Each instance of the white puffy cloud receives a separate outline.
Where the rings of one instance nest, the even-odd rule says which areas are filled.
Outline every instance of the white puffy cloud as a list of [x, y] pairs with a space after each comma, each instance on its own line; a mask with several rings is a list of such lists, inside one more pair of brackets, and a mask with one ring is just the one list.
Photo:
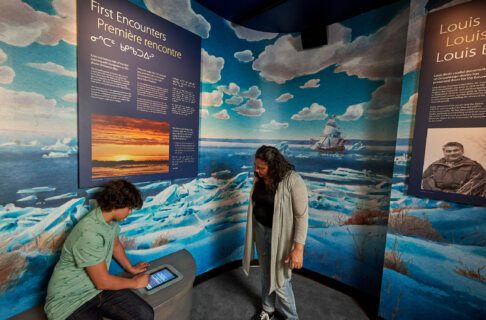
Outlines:
[[398, 109], [396, 105], [389, 104], [379, 109], [369, 109], [367, 110], [367, 114], [368, 118], [375, 120], [378, 119], [385, 118], [391, 115], [395, 114]]
[[407, 114], [411, 115], [415, 114], [416, 107], [418, 98], [418, 93], [414, 93], [414, 94], [410, 96], [407, 102], [403, 105], [402, 109], [405, 114]]
[[240, 88], [236, 83], [232, 82], [227, 86], [222, 85], [218, 86], [218, 89], [223, 91], [225, 94], [232, 95], [236, 95], [239, 93], [240, 89]]
[[293, 95], [289, 93], [285, 93], [281, 95], [275, 100], [278, 102], [286, 102], [292, 99], [293, 97], [294, 99], [294, 95]]
[[1, 64], [7, 61], [7, 57], [8, 57], [6, 53], [0, 48], [0, 64]]
[[0, 87], [0, 95], [2, 98], [2, 108], [0, 108], [0, 112], [4, 115], [12, 114], [17, 113], [19, 114], [24, 113], [27, 115], [31, 112], [36, 113], [43, 110], [53, 110], [54, 107], [56, 107], [57, 103], [55, 99], [48, 99], [44, 96], [40, 94], [33, 92], [28, 92], [11, 90]]
[[64, 17], [75, 17], [76, 13], [76, 2], [71, 0], [52, 0], [52, 5], [55, 9], [59, 16]]
[[288, 128], [289, 124], [288, 123], [284, 123], [278, 122], [274, 120], [269, 121], [271, 122], [261, 125], [262, 130], [263, 129], [272, 131], [275, 130], [276, 130]]
[[238, 114], [246, 116], [261, 116], [265, 111], [264, 107], [263, 109], [263, 104], [261, 99], [253, 99], [251, 98], [243, 105], [239, 107], [235, 108], [232, 109], [238, 113]]
[[301, 40], [299, 36], [285, 35], [277, 39], [274, 44], [266, 46], [265, 49], [252, 64], [253, 69], [259, 71], [261, 76], [267, 80], [282, 84], [289, 80], [305, 75], [313, 74], [335, 63], [335, 59], [336, 51], [344, 47], [345, 43], [349, 42], [351, 38], [351, 29], [345, 27], [339, 24], [334, 24], [329, 27], [329, 33], [328, 45], [313, 49], [306, 50], [302, 50]]
[[254, 99], [258, 98], [261, 94], [261, 90], [257, 87], [259, 86], [253, 85], [255, 86], [251, 86], [247, 91], [241, 93], [241, 97], [242, 96], [246, 98]]
[[[12, 83], [15, 77], [15, 72], [11, 67], [7, 66], [0, 66], [0, 84], [8, 84]], [[0, 50], [0, 64], [6, 62], [8, 57], [6, 53], [1, 49]]]
[[76, 71], [74, 71], [66, 70], [64, 66], [52, 62], [49, 62], [45, 63], [27, 63], [27, 65], [33, 68], [61, 75], [75, 78], [77, 75]]
[[359, 103], [361, 104], [357, 104], [349, 106], [344, 114], [337, 116], [337, 119], [344, 121], [354, 121], [360, 119], [364, 112], [364, 103]]
[[35, 10], [26, 3], [20, 0], [0, 1], [0, 4], [0, 36], [1, 41], [13, 46], [27, 46], [35, 42], [46, 45], [56, 45], [62, 40], [72, 44], [76, 43], [75, 1], [67, 0], [54, 0], [52, 4], [58, 15], [50, 15], [44, 12]]
[[62, 100], [67, 101], [65, 102], [76, 103], [77, 101], [77, 93], [75, 92], [71, 93], [69, 93], [64, 95], [62, 98]]
[[211, 91], [213, 92], [202, 92], [201, 97], [201, 105], [204, 107], [217, 107], [221, 106], [223, 101], [222, 100], [223, 95], [220, 91], [216, 90]]
[[235, 51], [234, 56], [238, 61], [245, 63], [249, 62], [254, 60], [253, 53], [251, 50], [246, 50], [242, 51], [236, 52]]
[[223, 69], [225, 61], [223, 57], [217, 57], [213, 55], [209, 55], [207, 51], [203, 47], [201, 50], [201, 81], [209, 83], [214, 83], [218, 82], [221, 78], [221, 70]]
[[58, 107], [55, 99], [48, 99], [44, 96], [34, 92], [16, 91], [0, 87], [0, 97], [2, 97], [2, 106], [0, 109], [0, 128], [7, 130], [20, 130], [34, 132], [46, 131], [67, 134], [76, 134], [76, 108], [66, 108]]
[[300, 36], [285, 35], [281, 37], [272, 45], [267, 46], [253, 63], [253, 69], [259, 71], [261, 76], [267, 80], [281, 84], [300, 76], [314, 74], [330, 66], [337, 65], [335, 72], [345, 72], [346, 74], [374, 80], [381, 80], [392, 77], [402, 76], [408, 20], [408, 8], [403, 10], [398, 14], [385, 26], [379, 29], [373, 34], [366, 36], [361, 36], [351, 41], [351, 30], [339, 24], [333, 24], [328, 27], [330, 37], [328, 45], [308, 50], [301, 50], [301, 41]]
[[395, 77], [401, 77], [403, 73], [403, 65], [405, 57], [405, 53], [409, 12], [408, 8], [398, 13], [387, 25], [377, 30], [375, 33], [368, 36], [361, 36], [357, 38], [343, 49], [339, 51], [336, 57], [338, 66], [334, 72], [344, 72], [348, 75], [352, 75], [373, 80], [380, 80]]
[[[15, 71], [11, 68], [7, 66], [0, 66], [0, 84], [8, 84], [12, 83], [14, 78], [15, 78]], [[8, 57], [6, 53], [1, 48], [0, 51], [0, 64], [6, 62]]]
[[201, 15], [196, 13], [192, 8], [190, 0], [144, 0], [146, 7], [153, 13], [167, 20], [204, 38], [208, 38], [211, 27], [210, 23]]
[[401, 91], [401, 79], [386, 79], [384, 84], [376, 89], [372, 94], [372, 99], [366, 103], [366, 116], [371, 119], [377, 119], [384, 118], [397, 113], [399, 109], [399, 99]]
[[7, 66], [0, 66], [0, 84], [8, 84], [12, 83], [15, 76], [15, 73], [13, 69]]
[[233, 96], [229, 99], [225, 100], [226, 105], [227, 104], [234, 105], [240, 105], [243, 101], [244, 99], [240, 96], [234, 95], [236, 96]]
[[300, 86], [300, 88], [304, 89], [307, 88], [316, 88], [320, 87], [320, 83], [319, 85], [320, 79], [309, 79], [305, 84]]
[[202, 118], [206, 118], [209, 116], [209, 112], [208, 109], [200, 109], [200, 117]]
[[239, 39], [241, 39], [253, 42], [253, 41], [257, 41], [266, 40], [272, 39], [279, 35], [277, 34], [279, 33], [271, 33], [259, 31], [247, 28], [233, 23], [229, 23], [229, 25], [234, 31], [236, 35]]
[[310, 107], [305, 107], [296, 114], [292, 115], [291, 119], [294, 120], [302, 120], [306, 121], [317, 120], [323, 120], [327, 118], [328, 114], [326, 113], [326, 109], [324, 106], [320, 105], [317, 103], [312, 103]]
[[213, 117], [220, 120], [226, 120], [230, 119], [230, 117], [226, 109], [221, 110], [220, 112], [213, 114]]

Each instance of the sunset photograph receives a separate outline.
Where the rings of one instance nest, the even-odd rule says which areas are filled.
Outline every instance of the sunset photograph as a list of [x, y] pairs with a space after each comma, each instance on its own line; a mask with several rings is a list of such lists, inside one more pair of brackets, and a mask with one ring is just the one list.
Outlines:
[[118, 116], [98, 114], [94, 113], [91, 117], [92, 157], [92, 179], [150, 174], [157, 174], [169, 172], [169, 154], [170, 126], [168, 122], [122, 116]]

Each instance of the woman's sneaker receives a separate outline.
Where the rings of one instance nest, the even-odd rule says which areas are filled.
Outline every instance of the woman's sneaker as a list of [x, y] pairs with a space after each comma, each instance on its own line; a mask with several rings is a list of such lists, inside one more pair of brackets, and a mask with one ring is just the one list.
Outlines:
[[267, 311], [261, 310], [262, 311], [258, 314], [257, 314], [252, 317], [252, 320], [274, 320], [275, 318], [273, 312], [272, 314], [265, 312]]

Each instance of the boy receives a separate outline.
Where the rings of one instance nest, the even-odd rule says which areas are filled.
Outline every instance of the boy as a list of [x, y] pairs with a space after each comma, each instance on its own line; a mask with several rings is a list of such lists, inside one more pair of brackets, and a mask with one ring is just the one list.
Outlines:
[[[149, 267], [148, 263], [142, 262], [134, 266], [130, 262], [118, 237], [120, 229], [117, 223], [123, 220], [131, 213], [132, 209], [140, 209], [143, 203], [140, 193], [134, 185], [127, 181], [119, 179], [108, 182], [104, 189], [97, 198], [99, 206], [85, 216], [73, 229], [67, 238], [63, 246], [60, 259], [55, 268], [49, 283], [45, 307], [46, 314], [50, 320], [77, 319], [89, 320], [104, 317], [112, 319], [137, 319], [144, 320], [153, 319], [154, 315], [153, 310], [145, 301], [128, 289], [144, 288], [149, 283], [149, 276], [143, 273]], [[135, 276], [131, 278], [125, 278], [109, 274], [108, 270], [112, 257], [127, 271]]]

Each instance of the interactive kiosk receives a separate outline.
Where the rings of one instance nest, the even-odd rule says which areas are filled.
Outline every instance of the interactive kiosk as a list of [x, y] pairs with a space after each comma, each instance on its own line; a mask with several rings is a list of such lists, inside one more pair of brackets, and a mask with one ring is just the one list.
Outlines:
[[[190, 320], [192, 303], [192, 289], [195, 278], [196, 268], [195, 260], [189, 252], [184, 249], [171, 254], [151, 262], [148, 272], [151, 276], [149, 285], [145, 288], [141, 289], [133, 290], [154, 308], [154, 320]], [[11, 320], [48, 320], [43, 310], [43, 305], [39, 305], [11, 318]], [[127, 276], [129, 274], [122, 274]]]
[[150, 266], [147, 272], [151, 274], [149, 285], [146, 288], [133, 290], [153, 307], [155, 315], [154, 320], [190, 320], [191, 316], [192, 298], [192, 289], [195, 278], [196, 268], [195, 260], [189, 252], [185, 249], [171, 254], [154, 261], [150, 262]]

